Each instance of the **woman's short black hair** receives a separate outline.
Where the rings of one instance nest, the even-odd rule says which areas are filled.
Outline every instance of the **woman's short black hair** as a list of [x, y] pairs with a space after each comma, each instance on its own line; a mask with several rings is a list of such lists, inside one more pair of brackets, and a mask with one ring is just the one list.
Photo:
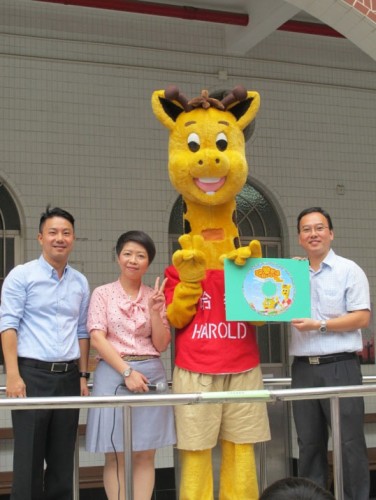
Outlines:
[[130, 241], [138, 243], [144, 247], [148, 255], [149, 265], [153, 260], [156, 254], [156, 250], [154, 242], [150, 236], [144, 232], [139, 230], [132, 230], [122, 234], [117, 241], [116, 248], [116, 252], [117, 256], [119, 256], [125, 244]]

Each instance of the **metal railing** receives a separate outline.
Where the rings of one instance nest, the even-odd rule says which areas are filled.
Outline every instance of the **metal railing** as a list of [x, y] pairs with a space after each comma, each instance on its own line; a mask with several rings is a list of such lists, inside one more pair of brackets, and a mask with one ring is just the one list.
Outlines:
[[[333, 448], [333, 472], [335, 496], [337, 500], [344, 500], [342, 464], [339, 402], [340, 398], [371, 396], [376, 394], [376, 377], [362, 377], [365, 385], [359, 386], [330, 387], [322, 388], [273, 390], [267, 389], [255, 391], [234, 391], [203, 393], [175, 394], [152, 394], [148, 393], [129, 396], [106, 396], [70, 397], [16, 398], [0, 398], [0, 409], [16, 410], [45, 409], [43, 408], [54, 409], [105, 407], [123, 408], [125, 471], [124, 469], [126, 500], [133, 500], [132, 454], [131, 408], [135, 406], [170, 406], [190, 404], [206, 404], [238, 402], [262, 402], [267, 403], [279, 401], [291, 401], [303, 399], [330, 399], [331, 421]], [[279, 379], [269, 378], [264, 378], [264, 386], [277, 385], [288, 386], [292, 380], [288, 378]], [[75, 476], [74, 500], [79, 500], [79, 485], [77, 470]], [[265, 455], [260, 457], [260, 461], [265, 460]], [[6, 389], [0, 386], [0, 393]]]

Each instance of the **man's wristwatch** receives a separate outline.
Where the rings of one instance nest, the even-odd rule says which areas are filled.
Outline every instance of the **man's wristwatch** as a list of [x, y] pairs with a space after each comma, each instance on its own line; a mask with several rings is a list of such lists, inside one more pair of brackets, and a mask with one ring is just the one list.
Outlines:
[[327, 331], [327, 322], [324, 320], [323, 319], [320, 323], [320, 325], [319, 329], [320, 333], [326, 333]]
[[131, 372], [132, 374], [133, 369], [130, 367], [129, 367], [125, 370], [124, 370], [122, 374], [123, 378], [125, 378], [129, 376], [130, 376]]
[[90, 377], [90, 373], [88, 372], [79, 372], [79, 374], [80, 378], [84, 378], [88, 380]]

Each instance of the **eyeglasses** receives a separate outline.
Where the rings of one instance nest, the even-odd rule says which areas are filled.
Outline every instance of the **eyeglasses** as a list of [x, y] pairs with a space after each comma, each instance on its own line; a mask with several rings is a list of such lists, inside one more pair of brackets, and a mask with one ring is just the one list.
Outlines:
[[328, 227], [321, 224], [314, 226], [303, 226], [300, 230], [300, 232], [307, 235], [312, 233], [313, 232], [317, 233], [321, 233], [325, 231]]

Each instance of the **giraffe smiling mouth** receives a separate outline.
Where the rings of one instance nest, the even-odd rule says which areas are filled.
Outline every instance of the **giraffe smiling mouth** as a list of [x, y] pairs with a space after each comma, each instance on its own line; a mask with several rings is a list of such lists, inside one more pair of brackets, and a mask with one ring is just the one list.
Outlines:
[[226, 180], [226, 176], [221, 178], [195, 178], [194, 181], [197, 187], [204, 192], [209, 195], [212, 195], [222, 187]]

